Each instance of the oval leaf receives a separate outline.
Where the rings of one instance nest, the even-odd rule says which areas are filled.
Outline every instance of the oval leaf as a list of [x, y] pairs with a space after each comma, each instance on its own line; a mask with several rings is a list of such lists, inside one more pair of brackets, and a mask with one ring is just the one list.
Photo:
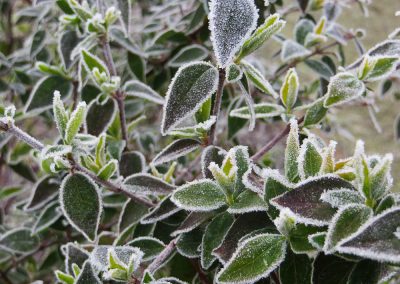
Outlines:
[[184, 156], [200, 147], [201, 143], [199, 141], [192, 139], [181, 139], [175, 141], [169, 145], [155, 157], [151, 163], [151, 164], [155, 166], [175, 160], [179, 158], [180, 157]]

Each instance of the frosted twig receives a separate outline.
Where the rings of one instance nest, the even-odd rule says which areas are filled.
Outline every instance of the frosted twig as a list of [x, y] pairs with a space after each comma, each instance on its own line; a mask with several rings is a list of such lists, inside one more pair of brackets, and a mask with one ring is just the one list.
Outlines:
[[167, 259], [173, 252], [175, 250], [177, 239], [173, 239], [164, 249], [157, 257], [158, 258], [154, 259], [152, 263], [148, 266], [147, 270], [151, 273], [155, 272]]

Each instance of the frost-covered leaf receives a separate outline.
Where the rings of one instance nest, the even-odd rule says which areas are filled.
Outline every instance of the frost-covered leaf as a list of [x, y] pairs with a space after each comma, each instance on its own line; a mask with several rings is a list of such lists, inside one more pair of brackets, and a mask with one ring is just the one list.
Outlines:
[[60, 186], [59, 181], [55, 177], [49, 176], [45, 176], [35, 184], [32, 190], [32, 193], [27, 204], [25, 205], [24, 210], [34, 210], [39, 209], [46, 205], [48, 202], [56, 197]]
[[79, 284], [85, 284], [89, 283], [94, 284], [100, 284], [102, 283], [92, 265], [90, 261], [86, 261], [83, 266], [82, 270], [78, 277], [75, 281], [74, 283]]
[[320, 251], [324, 249], [323, 248], [326, 238], [326, 232], [317, 232], [319, 233], [312, 234], [308, 236], [308, 240], [311, 245], [315, 248]]
[[297, 100], [299, 89], [299, 79], [296, 70], [293, 68], [287, 72], [283, 82], [283, 84], [280, 91], [280, 97], [282, 102], [286, 107], [288, 111], [290, 111], [296, 102]]
[[139, 81], [135, 80], [131, 80], [131, 81], [126, 82], [124, 86], [124, 91], [127, 96], [129, 96], [141, 98], [148, 100], [155, 103], [163, 105], [165, 103], [165, 99], [161, 96], [149, 86]]
[[127, 177], [124, 182], [125, 187], [130, 191], [143, 195], [148, 194], [156, 194], [167, 195], [173, 191], [175, 187], [159, 178], [143, 173], [138, 173], [140, 174], [135, 174]]
[[169, 145], [156, 156], [151, 163], [155, 166], [172, 161], [173, 161], [181, 157], [186, 155], [200, 147], [201, 143], [199, 141], [192, 139], [181, 139], [173, 142]]
[[307, 110], [306, 115], [305, 113], [304, 124], [303, 122], [304, 127], [308, 127], [317, 124], [322, 120], [324, 119], [328, 110], [324, 105], [324, 98], [322, 98], [317, 100], [313, 103], [311, 105]]
[[297, 221], [302, 223], [319, 226], [323, 226], [328, 224], [336, 211], [330, 204], [320, 200], [321, 195], [325, 192], [331, 190], [344, 188], [351, 189], [355, 188], [348, 182], [342, 179], [332, 175], [327, 175], [322, 177], [312, 178], [307, 180], [297, 185], [294, 189], [271, 200], [270, 203], [279, 209], [288, 208], [295, 214]]
[[248, 239], [241, 243], [229, 262], [225, 266], [217, 275], [217, 279], [218, 283], [247, 283], [254, 282], [269, 275], [284, 259], [286, 251], [286, 241], [283, 236], [270, 234], [262, 234]]
[[80, 39], [78, 36], [77, 32], [74, 30], [68, 30], [61, 34], [60, 34], [59, 38], [58, 51], [63, 64], [66, 69], [70, 68], [73, 62], [71, 59], [72, 52], [75, 47], [77, 46], [80, 41]]
[[372, 57], [366, 56], [363, 62], [359, 68], [359, 79], [367, 81], [376, 81], [381, 80], [390, 75], [396, 68], [396, 67], [399, 62], [399, 57], [388, 57], [382, 56]]
[[42, 211], [32, 228], [32, 233], [33, 235], [44, 230], [56, 222], [62, 215], [61, 211], [59, 210], [59, 206], [58, 202], [53, 202], [46, 206]]
[[306, 178], [318, 175], [320, 171], [322, 165], [323, 159], [318, 146], [315, 141], [311, 138], [312, 139], [306, 139], [303, 143], [300, 149], [300, 153], [298, 158], [299, 172], [302, 179], [306, 179]]
[[351, 262], [333, 255], [325, 255], [321, 252], [315, 259], [313, 263], [312, 284], [347, 284], [348, 279], [355, 265], [355, 262]]
[[238, 195], [235, 199], [233, 204], [229, 206], [228, 212], [232, 213], [233, 214], [242, 214], [247, 212], [258, 211], [264, 211], [268, 208], [268, 204], [256, 193], [250, 190], [245, 190], [245, 191]]
[[332, 220], [327, 233], [325, 244], [323, 249], [325, 253], [332, 253], [339, 242], [358, 230], [361, 226], [371, 218], [373, 214], [372, 210], [368, 207], [364, 205], [354, 205], [349, 205], [342, 208], [336, 213]]
[[72, 226], [85, 236], [90, 241], [96, 240], [97, 232], [102, 212], [102, 203], [98, 187], [88, 176], [79, 173], [69, 175], [64, 179], [60, 189], [60, 193], [59, 194], [61, 207], [64, 215]]
[[170, 196], [168, 196], [157, 205], [149, 214], [144, 217], [141, 221], [142, 224], [152, 224], [165, 219], [181, 210], [182, 209], [178, 207], [171, 201]]
[[393, 181], [390, 173], [393, 160], [393, 154], [386, 154], [380, 161], [372, 170], [369, 179], [371, 190], [371, 197], [377, 200], [383, 197], [387, 191], [391, 188]]
[[313, 32], [315, 26], [314, 22], [306, 18], [304, 18], [297, 22], [295, 27], [294, 30], [296, 41], [302, 45], [304, 45], [305, 41], [305, 39], [308, 33]]
[[375, 210], [376, 214], [379, 214], [390, 208], [394, 207], [396, 204], [397, 203], [396, 198], [393, 194], [388, 194], [390, 195], [386, 195], [379, 203]]
[[191, 212], [181, 223], [177, 229], [173, 232], [171, 234], [172, 237], [179, 235], [179, 234], [189, 232], [198, 227], [208, 220], [215, 216], [215, 212], [210, 211], [212, 212]]
[[280, 18], [280, 14], [274, 14], [269, 16], [261, 26], [257, 28], [250, 38], [245, 41], [240, 51], [238, 58], [243, 58], [248, 55], [252, 53], [262, 46], [264, 42], [270, 38], [275, 34], [280, 32], [283, 28], [286, 22]]
[[287, 138], [286, 142], [285, 157], [284, 163], [285, 175], [290, 182], [294, 182], [298, 179], [299, 175], [299, 169], [298, 158], [300, 154], [300, 146], [298, 128], [298, 122], [294, 119], [290, 121], [290, 131]]
[[133, 261], [134, 266], [135, 270], [142, 260], [143, 254], [138, 248], [129, 246], [127, 245], [123, 246], [119, 246], [99, 245], [94, 248], [90, 255], [90, 261], [94, 268], [98, 271], [107, 271], [110, 265], [110, 257], [109, 259], [110, 252], [115, 257], [113, 258], [119, 260], [120, 264], [126, 267]]
[[328, 108], [329, 107], [336, 106], [345, 103], [354, 99], [361, 96], [365, 91], [365, 87], [364, 83], [351, 73], [343, 72], [344, 73], [339, 73], [333, 77], [332, 77], [328, 86], [328, 91], [324, 102], [324, 106]]
[[139, 237], [128, 243], [127, 245], [138, 248], [144, 253], [143, 257], [143, 261], [148, 261], [153, 259], [162, 252], [165, 247], [164, 243], [158, 239], [151, 237]]
[[212, 255], [216, 256], [220, 262], [225, 263], [230, 259], [237, 248], [240, 241], [243, 237], [248, 236], [255, 232], [262, 230], [275, 228], [274, 224], [270, 220], [265, 212], [249, 212], [251, 213], [240, 214], [235, 220], [221, 244], [218, 248], [214, 249]]
[[131, 14], [131, 1], [127, 0], [117, 0], [118, 9], [121, 13], [120, 19], [121, 18], [122, 25], [127, 36], [128, 35], [130, 34]]
[[173, 57], [171, 59], [168, 63], [169, 66], [177, 68], [187, 64], [194, 61], [200, 61], [206, 59], [208, 56], [208, 50], [204, 47], [200, 45], [196, 44], [192, 44], [194, 45], [190, 45], [183, 48]]
[[93, 100], [88, 107], [86, 118], [86, 125], [88, 134], [95, 135], [93, 136], [98, 136], [102, 133], [106, 131], [110, 126], [115, 117], [117, 108], [115, 103], [113, 99], [109, 99], [104, 102], [98, 102], [97, 100]]
[[400, 241], [396, 233], [400, 225], [400, 207], [394, 207], [394, 208], [387, 210], [366, 222], [358, 231], [346, 239], [340, 242], [337, 247], [337, 251], [343, 253], [350, 254], [374, 260], [387, 262], [398, 263], [400, 260]]
[[114, 159], [112, 160], [111, 160], [102, 167], [97, 174], [98, 177], [103, 180], [107, 180], [111, 178], [117, 170], [118, 168], [118, 161]]
[[135, 225], [148, 213], [148, 207], [142, 204], [136, 202], [132, 200], [129, 200], [123, 205], [118, 222], [118, 231], [121, 233]]
[[81, 52], [82, 62], [83, 62], [86, 69], [89, 74], [93, 74], [92, 73], [96, 67], [100, 73], [100, 74], [103, 73], [107, 75], [108, 78], [110, 76], [107, 68], [104, 62], [99, 58], [88, 51], [84, 49]]
[[53, 99], [53, 95], [55, 91], [59, 91], [62, 99], [69, 97], [72, 92], [72, 82], [62, 77], [56, 76], [49, 76], [45, 77], [38, 81], [31, 92], [25, 108], [25, 112], [39, 113], [51, 108]]
[[[256, 118], [269, 118], [278, 116], [284, 113], [284, 108], [281, 106], [276, 104], [268, 103], [260, 103], [258, 104], [254, 104], [254, 109]], [[236, 117], [246, 119], [250, 119], [250, 113], [249, 108], [248, 106], [240, 108], [236, 109], [235, 109], [230, 112], [230, 116], [232, 117]]]
[[67, 243], [67, 244], [61, 247], [63, 253], [65, 257], [65, 271], [70, 274], [73, 274], [73, 264], [75, 264], [79, 266], [79, 267], [83, 267], [84, 262], [89, 258], [89, 253], [78, 245], [73, 243]]
[[210, 211], [219, 208], [226, 204], [226, 199], [225, 195], [223, 191], [218, 184], [211, 180], [207, 179], [203, 179], [189, 183], [177, 188], [173, 193], [171, 199], [177, 206], [186, 210], [193, 211]]
[[77, 107], [72, 113], [66, 126], [65, 136], [64, 139], [67, 144], [70, 144], [75, 137], [84, 121], [86, 114], [86, 103], [84, 102], [80, 102]]
[[226, 212], [224, 212], [215, 217], [207, 226], [204, 233], [202, 241], [201, 258], [201, 264], [204, 269], [210, 268], [216, 258], [212, 253], [214, 249], [221, 245], [222, 242], [227, 234], [229, 229], [234, 221], [233, 216]]
[[254, 0], [212, 0], [210, 3], [210, 11], [209, 16], [211, 35], [211, 39], [218, 64], [222, 68], [224, 68], [231, 63], [235, 54], [242, 46], [256, 26], [258, 16], [257, 9], [253, 1]]
[[228, 83], [232, 83], [237, 82], [242, 79], [243, 74], [243, 70], [237, 65], [233, 63], [228, 66], [226, 70], [226, 79]]
[[[281, 176], [277, 170], [265, 170], [262, 175], [266, 178], [264, 193], [264, 199], [269, 205], [270, 200], [292, 189], [292, 185], [287, 181], [285, 177]], [[277, 218], [279, 215], [279, 211], [273, 206], [269, 206], [267, 211], [270, 218], [273, 219]]]
[[46, 31], [44, 30], [38, 30], [33, 36], [30, 51], [30, 55], [32, 58], [36, 56], [43, 48], [45, 44], [46, 38]]
[[267, 94], [269, 94], [276, 98], [279, 96], [268, 81], [264, 77], [259, 70], [257, 70], [254, 66], [249, 63], [245, 61], [242, 61], [241, 64], [242, 67], [247, 79], [253, 83], [258, 89]]
[[302, 254], [303, 253], [307, 254], [314, 253], [315, 249], [313, 245], [309, 242], [309, 236], [314, 234], [320, 231], [321, 229], [320, 227], [309, 225], [300, 224], [296, 224], [293, 229], [289, 232], [289, 240], [292, 251], [298, 254]]
[[227, 156], [230, 157], [232, 165], [235, 167], [235, 181], [233, 191], [234, 197], [236, 197], [243, 192], [246, 188], [245, 184], [243, 182], [243, 177], [250, 167], [251, 166], [251, 162], [248, 151], [248, 147], [242, 146], [236, 146], [229, 151]]
[[309, 59], [305, 61], [305, 63], [308, 67], [314, 71], [324, 79], [329, 81], [331, 77], [335, 75], [334, 73], [328, 64], [323, 61]]
[[384, 268], [383, 264], [373, 261], [365, 259], [357, 263], [349, 277], [347, 284], [356, 284], [360, 283], [367, 284], [376, 284], [374, 283], [385, 284], [379, 281], [383, 273], [384, 269]]
[[281, 54], [281, 59], [283, 62], [287, 62], [296, 59], [300, 58], [305, 57], [311, 54], [311, 51], [310, 51], [303, 46], [296, 42], [292, 40], [286, 40], [283, 44]]
[[128, 62], [128, 66], [130, 70], [139, 81], [145, 82], [146, 70], [146, 63], [143, 57], [135, 53], [129, 52], [128, 53], [127, 58]]
[[61, 99], [61, 95], [60, 94], [57, 90], [54, 94], [53, 101], [53, 112], [55, 121], [61, 137], [64, 137], [68, 121], [68, 116], [63, 103]]
[[176, 247], [177, 251], [182, 255], [187, 258], [196, 258], [200, 256], [200, 253], [198, 249], [201, 244], [202, 238], [202, 232], [199, 228], [194, 230], [180, 235], [177, 240]]
[[206, 100], [210, 98], [217, 88], [219, 75], [217, 69], [209, 63], [201, 62], [194, 62], [181, 67], [175, 75], [170, 85], [168, 90], [164, 107], [163, 117], [161, 131], [164, 135], [171, 131], [180, 123], [195, 113], [202, 105]]
[[280, 282], [283, 284], [301, 284], [310, 283], [312, 267], [312, 263], [310, 258], [304, 254], [296, 254], [289, 251], [286, 255], [285, 259], [280, 266], [279, 270]]
[[219, 147], [211, 145], [207, 147], [202, 151], [201, 162], [203, 176], [206, 178], [213, 178], [213, 176], [210, 170], [209, 169], [209, 165], [213, 162], [217, 164], [218, 166], [222, 166], [223, 161], [227, 153], [225, 150]]
[[124, 152], [121, 157], [119, 164], [119, 167], [120, 175], [124, 177], [127, 177], [133, 174], [140, 173], [144, 171], [145, 169], [145, 162], [146, 164], [145, 158], [141, 152], [135, 151], [131, 151], [133, 152]]
[[320, 197], [322, 201], [329, 203], [332, 207], [337, 208], [351, 204], [361, 204], [365, 203], [365, 200], [358, 191], [351, 190], [345, 189], [340, 189], [338, 190], [331, 190], [323, 193]]
[[28, 254], [36, 250], [39, 246], [40, 241], [39, 237], [35, 235], [31, 236], [31, 230], [27, 228], [16, 228], [18, 229], [10, 230], [0, 236], [0, 248], [11, 253]]

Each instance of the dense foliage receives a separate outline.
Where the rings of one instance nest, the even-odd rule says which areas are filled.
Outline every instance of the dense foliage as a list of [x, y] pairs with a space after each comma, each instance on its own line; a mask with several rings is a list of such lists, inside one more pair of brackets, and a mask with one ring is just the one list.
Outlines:
[[[248, 0], [51, 0], [22, 1], [0, 0], [0, 148], [0, 205], [0, 283], [61, 283], [65, 284], [124, 283], [182, 283], [369, 284], [400, 283], [400, 195], [394, 190], [391, 172], [392, 155], [367, 155], [362, 140], [356, 143], [353, 156], [345, 157], [336, 151], [336, 141], [327, 141], [323, 133], [336, 127], [335, 110], [340, 107], [351, 112], [352, 106], [362, 104], [374, 112], [374, 100], [392, 87], [400, 59], [400, 29], [393, 31], [386, 40], [365, 52], [362, 42], [364, 32], [338, 23], [343, 8], [367, 14], [369, 1], [287, 0], [262, 1]], [[360, 57], [353, 62], [347, 62], [344, 49], [354, 49], [353, 43]], [[268, 153], [281, 143], [285, 153], [275, 158]], [[291, 33], [285, 19], [292, 14], [298, 19]], [[309, 78], [297, 75], [305, 67]]]

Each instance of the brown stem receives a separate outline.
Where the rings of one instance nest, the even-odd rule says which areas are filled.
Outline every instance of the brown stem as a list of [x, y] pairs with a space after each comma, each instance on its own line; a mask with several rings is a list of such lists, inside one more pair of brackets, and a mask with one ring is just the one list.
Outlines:
[[74, 81], [72, 82], [73, 84], [73, 96], [72, 109], [75, 110], [79, 102], [79, 94], [78, 90], [79, 86], [79, 82], [78, 81]]
[[[154, 204], [148, 200], [138, 196], [130, 192], [121, 186], [115, 184], [109, 181], [100, 178], [92, 172], [85, 168], [75, 162], [73, 158], [69, 157], [69, 160], [73, 169], [81, 172], [86, 174], [99, 184], [103, 186], [110, 191], [123, 194], [133, 200], [149, 207], [154, 207]], [[0, 120], [0, 130], [7, 132], [13, 135], [26, 143], [31, 146], [31, 147], [40, 151], [44, 148], [43, 144], [11, 123], [8, 124]]]
[[[290, 131], [290, 124], [287, 124], [285, 128], [277, 135], [263, 147], [255, 154], [250, 158], [255, 162], [259, 160], [269, 151], [282, 139], [288, 135]], [[300, 124], [303, 122], [304, 118], [304, 116], [299, 119], [298, 120], [298, 124]]]
[[173, 239], [164, 249], [157, 257], [157, 258], [153, 260], [153, 261], [147, 268], [147, 270], [151, 273], [155, 272], [167, 259], [174, 251], [176, 246], [177, 239]]
[[216, 121], [215, 122], [212, 126], [209, 133], [208, 145], [214, 145], [215, 141], [216, 131], [221, 107], [223, 92], [224, 84], [226, 76], [226, 72], [225, 69], [220, 68], [222, 69], [219, 69], [219, 81], [217, 90], [214, 104], [213, 108], [212, 115], [216, 117]]

